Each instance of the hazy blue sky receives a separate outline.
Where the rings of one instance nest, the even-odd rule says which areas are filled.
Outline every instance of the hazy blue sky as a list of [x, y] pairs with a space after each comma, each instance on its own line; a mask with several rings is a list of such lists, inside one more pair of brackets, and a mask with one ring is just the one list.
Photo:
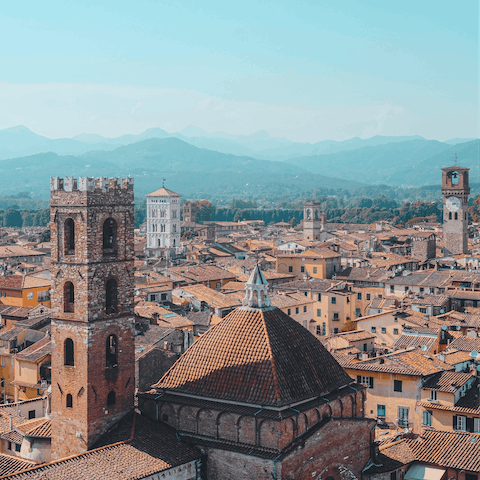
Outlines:
[[213, 1], [50, 1], [1, 2], [0, 21], [0, 129], [23, 123], [36, 132], [54, 137], [96, 132], [108, 136], [135, 133], [157, 126], [173, 132], [192, 124], [207, 130], [242, 135], [265, 129], [273, 136], [284, 136], [296, 141], [341, 140], [355, 136], [418, 134], [437, 139], [478, 136], [479, 18], [478, 0], [444, 1], [423, 0], [395, 2], [382, 0], [248, 1], [237, 2]]

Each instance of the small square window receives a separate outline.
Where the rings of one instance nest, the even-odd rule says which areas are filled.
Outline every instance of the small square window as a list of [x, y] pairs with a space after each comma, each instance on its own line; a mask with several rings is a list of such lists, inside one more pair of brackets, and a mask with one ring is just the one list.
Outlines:
[[15, 450], [16, 452], [20, 452], [21, 450], [21, 444], [15, 444]]
[[288, 315], [291, 315], [291, 309], [288, 309], [287, 312]]
[[322, 299], [321, 293], [317, 293], [317, 301], [321, 301]]
[[334, 313], [333, 315], [333, 319], [334, 321], [338, 321], [339, 319], [339, 313]]
[[394, 380], [394, 391], [397, 392], [402, 392], [402, 381], [400, 380]]
[[394, 335], [398, 335], [399, 333], [399, 332], [398, 328], [394, 328], [393, 331]]
[[435, 390], [431, 390], [430, 393], [430, 401], [436, 401], [437, 399], [437, 391]]
[[338, 334], [339, 333], [339, 329], [338, 328], [334, 328], [334, 334]]
[[320, 317], [321, 317], [321, 309], [317, 309], [317, 316]]
[[305, 271], [305, 267], [303, 266], [301, 266], [301, 272], [304, 273]]
[[336, 297], [332, 297], [331, 299], [331, 303], [334, 304], [336, 304]]
[[295, 312], [297, 315], [299, 312], [299, 307], [296, 307]]
[[371, 333], [376, 333], [376, 328], [377, 327], [373, 326], [371, 328]]
[[386, 327], [382, 327], [381, 330], [382, 334], [386, 334], [387, 330], [386, 331]]
[[303, 310], [304, 313], [307, 312], [307, 306], [305, 306], [304, 305]]
[[317, 272], [317, 267], [313, 267], [313, 273], [316, 274]]
[[293, 268], [294, 267], [290, 266], [288, 268], [289, 273], [292, 273], [293, 272]]
[[362, 293], [360, 292], [358, 293], [357, 294], [357, 298], [358, 300], [362, 300]]
[[368, 292], [366, 295], [366, 299], [368, 302], [371, 298], [371, 296]]

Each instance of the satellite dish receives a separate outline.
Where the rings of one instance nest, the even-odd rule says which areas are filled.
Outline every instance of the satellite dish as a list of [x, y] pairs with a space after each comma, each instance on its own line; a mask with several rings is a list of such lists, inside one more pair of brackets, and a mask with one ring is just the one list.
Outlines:
[[409, 433], [409, 430], [406, 426], [403, 431], [405, 434]]
[[480, 365], [477, 365], [476, 369], [478, 369], [476, 370], [480, 372]]
[[[441, 309], [440, 312], [441, 314], [445, 313], [443, 309]], [[443, 327], [442, 326], [442, 328], [443, 328]]]
[[478, 351], [474, 350], [470, 352], [470, 356], [473, 360], [477, 360], [476, 359], [478, 355]]
[[427, 346], [426, 345], [422, 345], [421, 349], [422, 351], [426, 351], [427, 350]]
[[457, 325], [456, 328], [457, 331], [459, 331], [461, 327], [459, 326], [461, 325]]
[[441, 329], [442, 327], [442, 330], [446, 331], [444, 330], [447, 330], [447, 325], [443, 324], [445, 325], [442, 325]]

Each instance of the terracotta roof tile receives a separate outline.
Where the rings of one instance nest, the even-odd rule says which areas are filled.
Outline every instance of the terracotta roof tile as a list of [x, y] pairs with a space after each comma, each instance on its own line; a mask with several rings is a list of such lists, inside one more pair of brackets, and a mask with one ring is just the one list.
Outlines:
[[0, 454], [0, 476], [4, 478], [15, 473], [32, 467], [38, 464], [35, 462], [27, 460], [14, 456], [4, 454]]
[[467, 433], [432, 431], [426, 431], [416, 440], [407, 440], [408, 445], [412, 453], [417, 461], [435, 464], [444, 467], [476, 472], [480, 472], [480, 435], [476, 434]]
[[79, 479], [86, 480], [130, 480], [146, 478], [168, 469], [199, 459], [201, 455], [199, 451], [180, 442], [170, 428], [161, 422], [153, 423], [141, 415], [131, 413], [126, 416], [109, 432], [105, 435], [97, 445], [98, 448], [76, 456], [39, 466], [17, 474], [8, 476], [9, 479], [21, 480], [25, 479], [34, 480], [42, 480], [46, 479], [65, 480]]
[[153, 388], [210, 398], [227, 400], [259, 405], [279, 407], [320, 395], [326, 394], [352, 382], [346, 373], [315, 337], [304, 328], [280, 310], [273, 307], [261, 309], [242, 307], [232, 312], [221, 322], [213, 327], [191, 346], [157, 384]]

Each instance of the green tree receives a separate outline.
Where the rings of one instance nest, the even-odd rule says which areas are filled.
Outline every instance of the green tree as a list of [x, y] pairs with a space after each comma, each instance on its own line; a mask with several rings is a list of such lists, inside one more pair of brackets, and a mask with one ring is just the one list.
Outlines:
[[5, 220], [4, 221], [4, 226], [7, 227], [22, 227], [23, 223], [23, 220], [21, 212], [15, 209], [11, 208], [8, 208], [4, 215]]

